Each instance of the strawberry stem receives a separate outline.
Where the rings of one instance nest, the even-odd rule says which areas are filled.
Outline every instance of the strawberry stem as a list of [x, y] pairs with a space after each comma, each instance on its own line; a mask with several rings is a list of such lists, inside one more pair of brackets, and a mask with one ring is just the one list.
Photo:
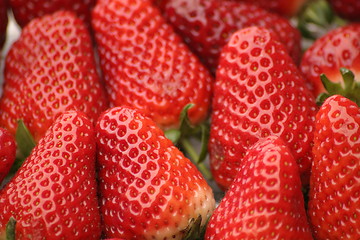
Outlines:
[[7, 224], [6, 225], [6, 240], [15, 240], [15, 232], [16, 220], [12, 217], [11, 216]]
[[[187, 104], [183, 109], [180, 115], [179, 125], [179, 129], [170, 129], [165, 132], [165, 136], [169, 139], [176, 145], [180, 145], [182, 150], [199, 169], [206, 179], [212, 179], [212, 175], [206, 165], [203, 163], [206, 158], [207, 154], [207, 148], [209, 136], [209, 123], [205, 122], [199, 125], [195, 126], [191, 124], [188, 114], [189, 109], [191, 109], [195, 104]], [[190, 142], [189, 139], [193, 137], [200, 137], [201, 142], [200, 153], [199, 155], [194, 147]]]
[[212, 179], [212, 175], [208, 168], [204, 163], [205, 162], [200, 162], [201, 159], [196, 151], [193, 146], [188, 139], [181, 139], [181, 141], [180, 143], [182, 147], [189, 156], [189, 157], [196, 166], [197, 166], [199, 170], [203, 175], [206, 179], [210, 180]]

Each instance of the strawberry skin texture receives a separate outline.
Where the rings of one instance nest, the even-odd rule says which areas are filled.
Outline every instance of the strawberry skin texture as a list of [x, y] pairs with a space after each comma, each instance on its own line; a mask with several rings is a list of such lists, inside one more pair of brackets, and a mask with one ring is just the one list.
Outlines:
[[0, 49], [1, 49], [5, 42], [6, 38], [6, 33], [8, 21], [7, 10], [7, 0], [0, 0]]
[[207, 117], [210, 103], [211, 88], [213, 80], [210, 74], [195, 56], [175, 33], [162, 17], [158, 9], [154, 7], [149, 0], [111, 0], [109, 1], [99, 1], [93, 12], [93, 26], [99, 49], [100, 60], [110, 101], [111, 107], [126, 105], [138, 108], [151, 117], [157, 124], [163, 128], [177, 127], [180, 113], [184, 106], [190, 103], [196, 104], [189, 112], [190, 121], [194, 124], [201, 122]]
[[360, 122], [360, 109], [355, 103], [344, 97], [338, 95], [334, 95], [326, 100], [317, 114], [316, 119], [316, 129], [314, 135], [314, 144], [313, 151], [314, 157], [310, 182], [309, 209], [309, 217], [314, 233], [314, 237], [319, 240], [326, 239], [360, 239], [360, 201], [359, 197], [360, 187], [359, 175], [360, 171], [360, 130], [359, 126]]
[[272, 33], [263, 28], [251, 27], [236, 32], [224, 48], [221, 57], [214, 88], [213, 109], [209, 144], [210, 162], [211, 169], [215, 180], [224, 189], [228, 188], [236, 175], [241, 161], [247, 149], [261, 138], [273, 135], [282, 137], [291, 149], [299, 167], [304, 183], [307, 184], [311, 165], [311, 142], [313, 137], [314, 123], [316, 111], [315, 99], [305, 85], [305, 81], [302, 77], [283, 46]]
[[13, 137], [6, 129], [2, 128], [0, 128], [0, 183], [1, 183], [8, 173], [15, 160], [16, 154], [16, 145], [15, 141]]
[[238, 175], [215, 211], [211, 218], [206, 231], [205, 240], [269, 239], [299, 239], [308, 240], [313, 239], [307, 219], [298, 168], [289, 148], [285, 144], [281, 138], [273, 136], [260, 140], [249, 149], [241, 164]]
[[13, 44], [6, 58], [5, 69], [5, 80], [3, 96], [0, 100], [0, 126], [4, 126], [13, 134], [15, 133], [18, 119], [22, 119], [37, 141], [41, 138], [57, 116], [67, 110], [80, 110], [87, 114], [94, 123], [97, 118], [107, 107], [107, 100], [97, 72], [89, 33], [83, 23], [72, 12], [61, 11], [35, 20], [28, 24], [23, 30], [19, 40]]
[[360, 1], [356, 0], [328, 0], [328, 1], [332, 7], [336, 14], [337, 14], [343, 18], [344, 18], [351, 21], [360, 21], [360, 14], [359, 16], [360, 8]]
[[342, 66], [352, 71], [356, 76], [360, 76], [360, 24], [354, 24], [356, 23], [341, 27], [340, 27], [329, 32], [325, 35], [314, 42], [312, 46], [305, 52], [301, 62], [300, 69], [310, 84], [314, 94], [316, 96], [325, 91], [319, 76], [323, 73], [328, 77], [328, 79], [334, 82], [342, 82], [342, 77], [339, 70]]
[[218, 65], [218, 61], [222, 48], [229, 40], [232, 34], [236, 31], [243, 28], [253, 26], [261, 26], [269, 29], [279, 35], [281, 41], [285, 44], [287, 49], [295, 62], [300, 62], [301, 49], [300, 48], [300, 33], [295, 28], [291, 26], [288, 20], [251, 4], [240, 2], [223, 1], [213, 0], [198, 0], [194, 1], [180, 0], [162, 0], [159, 4], [166, 18], [174, 27], [188, 45], [200, 58], [212, 72], [215, 72]]
[[103, 222], [103, 231], [106, 238], [143, 239], [182, 239], [182, 232], [187, 226], [192, 218], [196, 218], [201, 214], [203, 226], [211, 214], [215, 206], [212, 190], [196, 167], [165, 137], [161, 129], [157, 127], [156, 123], [137, 110], [127, 107], [116, 107], [106, 111], [99, 119], [96, 126], [98, 150], [98, 157], [100, 205]]
[[96, 151], [95, 134], [92, 122], [83, 114], [79, 112], [71, 111], [63, 114], [55, 121], [10, 182], [0, 191], [0, 235], [11, 215], [17, 220], [16, 229], [16, 239], [99, 239], [101, 234], [98, 201], [96, 191], [95, 165]]
[[53, 13], [60, 10], [65, 10], [72, 11], [90, 27], [91, 15], [91, 10], [94, 6], [97, 0], [8, 0], [14, 14], [15, 19], [20, 26], [23, 27], [27, 24], [33, 19], [44, 16], [44, 15]]

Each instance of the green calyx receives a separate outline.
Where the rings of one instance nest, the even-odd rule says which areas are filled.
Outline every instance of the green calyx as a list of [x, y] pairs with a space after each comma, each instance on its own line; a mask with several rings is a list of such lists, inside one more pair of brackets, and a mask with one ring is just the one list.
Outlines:
[[325, 74], [321, 74], [320, 77], [325, 89], [327, 92], [320, 94], [317, 98], [317, 104], [320, 105], [329, 97], [333, 95], [340, 95], [345, 97], [351, 100], [356, 103], [359, 107], [360, 105], [360, 82], [355, 81], [355, 76], [351, 70], [344, 68], [340, 68], [340, 72], [342, 76], [343, 80], [343, 83], [341, 83], [333, 82], [328, 79]]
[[206, 228], [206, 223], [205, 226], [201, 226], [202, 218], [202, 216], [200, 215], [195, 219], [196, 218], [192, 218], [189, 222], [188, 226], [183, 230], [181, 231], [183, 235], [182, 240], [200, 240], [204, 239], [205, 232]]
[[333, 29], [339, 26], [342, 26], [346, 24], [346, 21], [336, 15], [333, 11], [328, 1], [324, 0], [316, 0], [314, 1], [309, 1], [308, 3], [299, 16], [298, 21], [298, 28], [301, 32], [303, 37], [308, 39], [315, 40], [330, 30], [328, 29]]
[[12, 217], [11, 217], [8, 222], [6, 226], [6, 240], [15, 240], [15, 234], [16, 220]]
[[[182, 150], [199, 169], [202, 173], [206, 179], [211, 179], [212, 176], [208, 168], [204, 163], [207, 155], [207, 148], [209, 137], [209, 123], [205, 122], [199, 125], [195, 126], [191, 123], [189, 117], [188, 112], [195, 104], [187, 104], [183, 109], [180, 115], [179, 125], [179, 129], [171, 129], [165, 132], [165, 136], [169, 139]], [[200, 148], [199, 152], [195, 149], [191, 140], [193, 140], [197, 138], [200, 142]]]
[[22, 120], [18, 120], [18, 124], [15, 136], [17, 144], [17, 149], [16, 160], [12, 167], [9, 174], [13, 175], [18, 170], [25, 160], [30, 154], [33, 148], [35, 147], [36, 143], [33, 138], [30, 132]]

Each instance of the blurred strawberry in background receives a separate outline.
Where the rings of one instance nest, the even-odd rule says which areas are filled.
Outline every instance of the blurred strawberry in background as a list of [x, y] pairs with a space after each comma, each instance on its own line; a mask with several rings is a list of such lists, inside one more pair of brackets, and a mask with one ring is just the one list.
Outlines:
[[59, 10], [70, 10], [76, 13], [79, 18], [83, 20], [90, 27], [91, 8], [96, 4], [96, 0], [9, 0], [9, 3], [12, 9], [15, 18], [18, 24], [23, 27], [29, 22], [33, 19], [39, 17], [52, 13]]

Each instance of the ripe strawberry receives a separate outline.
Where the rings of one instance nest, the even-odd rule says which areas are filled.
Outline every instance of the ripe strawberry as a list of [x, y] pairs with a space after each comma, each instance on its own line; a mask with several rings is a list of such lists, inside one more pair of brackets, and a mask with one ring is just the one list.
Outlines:
[[290, 151], [281, 138], [272, 136], [265, 139], [261, 139], [248, 150], [241, 163], [238, 175], [215, 211], [211, 218], [206, 231], [205, 239], [210, 240], [266, 239], [312, 239], [311, 231], [307, 220], [298, 167]]
[[261, 138], [273, 135], [282, 137], [290, 148], [298, 164], [305, 185], [307, 181], [311, 164], [311, 144], [313, 133], [313, 127], [316, 110], [315, 100], [305, 85], [305, 81], [302, 77], [281, 43], [277, 40], [276, 36], [264, 28], [252, 27], [237, 31], [224, 48], [221, 57], [214, 88], [213, 108], [209, 147], [211, 169], [215, 179], [222, 188], [228, 188], [236, 174], [247, 149]]
[[359, 16], [360, 8], [360, 1], [356, 0], [328, 0], [328, 1], [335, 12], [337, 14], [343, 18], [353, 21], [360, 21], [360, 14]]
[[[262, 8], [275, 12], [281, 15], [286, 17], [290, 17], [294, 16], [298, 13], [301, 8], [308, 0], [290, 0], [292, 1], [286, 0], [270, 0], [272, 1], [266, 0], [236, 0], [239, 2], [246, 2], [251, 3], [257, 5]], [[226, 1], [228, 0], [224, 0], [222, 1]]]
[[341, 82], [342, 78], [338, 68], [345, 67], [353, 71], [355, 75], [360, 75], [360, 24], [352, 24], [338, 28], [329, 32], [325, 35], [314, 42], [312, 46], [305, 52], [302, 60], [300, 69], [311, 85], [313, 92], [316, 96], [324, 91], [324, 87], [320, 80], [320, 74], [324, 73], [332, 82]]
[[76, 109], [84, 112], [95, 122], [98, 116], [106, 107], [106, 99], [97, 74], [90, 36], [84, 24], [70, 12], [61, 11], [33, 21], [24, 28], [19, 40], [13, 44], [6, 58], [5, 71], [5, 82], [3, 95], [0, 101], [0, 125], [6, 127], [11, 133], [15, 133], [18, 119], [23, 119], [36, 141], [40, 139], [57, 116], [67, 110]]
[[309, 211], [309, 216], [316, 239], [360, 239], [360, 222], [359, 218], [360, 206], [359, 194], [360, 190], [359, 174], [360, 172], [360, 131], [359, 127], [360, 121], [360, 109], [355, 103], [344, 97], [335, 95], [328, 98], [321, 107], [316, 116], [316, 129], [314, 133], [314, 144], [313, 151], [314, 157], [310, 182]]
[[97, 42], [99, 46], [99, 51], [101, 66], [104, 74], [106, 86], [109, 94], [111, 106], [129, 105], [140, 109], [147, 114], [158, 124], [164, 128], [177, 126], [181, 110], [189, 103], [196, 104], [189, 112], [190, 120], [195, 124], [201, 122], [207, 117], [210, 99], [212, 78], [206, 70], [161, 16], [159, 11], [155, 8], [149, 0], [111, 0], [109, 1], [99, 1], [93, 12], [93, 25]]
[[97, 0], [9, 0], [9, 3], [12, 9], [15, 18], [18, 24], [22, 27], [29, 23], [32, 19], [36, 18], [41, 17], [47, 14], [51, 14], [59, 10], [67, 10], [72, 11], [77, 14], [77, 16], [90, 26], [91, 16], [91, 10], [95, 4]]
[[11, 216], [17, 221], [15, 233], [17, 239], [99, 239], [101, 234], [100, 225], [100, 217], [96, 192], [95, 167], [96, 147], [93, 125], [85, 115], [74, 110], [63, 114], [55, 121], [10, 182], [0, 192], [0, 239], [4, 232], [4, 228]]
[[[96, 128], [97, 134], [98, 154], [100, 206], [103, 222], [103, 230], [106, 238], [143, 239], [182, 239], [193, 229], [198, 234], [198, 227], [203, 227], [215, 207], [215, 203], [212, 191], [199, 171], [172, 143], [157, 126], [155, 122], [137, 110], [127, 107], [116, 107], [106, 111], [99, 119]], [[198, 239], [193, 236], [187, 239]]]
[[261, 26], [267, 28], [278, 35], [295, 61], [300, 62], [300, 33], [295, 28], [291, 26], [288, 20], [267, 11], [251, 4], [238, 2], [211, 0], [198, 0], [194, 1], [178, 0], [162, 0], [159, 4], [163, 10], [166, 18], [175, 28], [181, 35], [185, 41], [190, 47], [214, 73], [218, 65], [218, 61], [222, 47], [229, 41], [231, 35], [236, 31], [243, 28], [253, 26]]
[[15, 160], [16, 152], [16, 145], [15, 141], [13, 137], [6, 129], [2, 128], [0, 128], [0, 184], [7, 175], [11, 167]]
[[0, 0], [0, 50], [5, 42], [6, 38], [6, 33], [8, 21], [7, 10], [7, 0]]

